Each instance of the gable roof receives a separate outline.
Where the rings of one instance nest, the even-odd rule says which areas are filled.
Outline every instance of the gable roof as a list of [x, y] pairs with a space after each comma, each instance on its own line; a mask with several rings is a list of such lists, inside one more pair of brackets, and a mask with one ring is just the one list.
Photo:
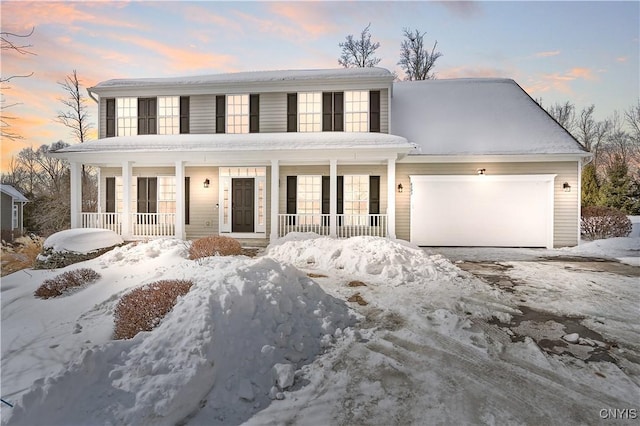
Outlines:
[[394, 82], [391, 106], [391, 132], [404, 137], [419, 147], [415, 154], [440, 155], [508, 155], [531, 154], [573, 154], [586, 157], [591, 155], [514, 81], [510, 79], [452, 79], [403, 82]]
[[4, 193], [12, 197], [14, 202], [20, 202], [25, 203], [29, 201], [27, 198], [16, 189], [12, 186], [7, 184], [0, 184], [0, 192]]

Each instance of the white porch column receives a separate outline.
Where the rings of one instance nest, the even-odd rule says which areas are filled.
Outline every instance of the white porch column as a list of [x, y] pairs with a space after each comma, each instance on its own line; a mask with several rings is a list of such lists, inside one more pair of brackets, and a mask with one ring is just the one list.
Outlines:
[[175, 161], [175, 168], [176, 208], [175, 219], [175, 237], [181, 239], [185, 239], [185, 178], [184, 161]]
[[77, 162], [72, 162], [70, 165], [70, 204], [71, 224], [71, 228], [80, 228], [82, 225], [81, 221], [82, 201], [82, 187], [81, 164]]
[[270, 232], [270, 240], [275, 241], [279, 235], [278, 228], [279, 220], [278, 216], [279, 210], [279, 160], [275, 159], [271, 159], [271, 192], [270, 197], [271, 201]]
[[125, 239], [132, 237], [131, 217], [131, 200], [132, 178], [132, 162], [128, 161], [124, 161], [122, 165], [123, 198], [123, 202], [121, 230], [122, 236]]
[[395, 218], [396, 204], [396, 178], [395, 180], [396, 172], [396, 158], [389, 158], [387, 166], [387, 213], [388, 229], [387, 233], [389, 238], [396, 238], [395, 224], [396, 220]]
[[337, 237], [337, 159], [330, 159], [330, 207], [329, 211], [330, 215], [330, 237]]

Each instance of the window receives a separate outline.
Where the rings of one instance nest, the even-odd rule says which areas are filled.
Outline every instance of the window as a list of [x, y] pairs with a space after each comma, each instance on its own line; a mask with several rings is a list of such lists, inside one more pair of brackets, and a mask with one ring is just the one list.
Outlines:
[[157, 98], [138, 98], [138, 135], [153, 134], [157, 134]]
[[180, 97], [176, 96], [168, 96], [166, 97], [158, 97], [158, 134], [165, 135], [180, 134], [180, 121], [181, 117], [180, 106]]
[[[319, 214], [321, 213], [322, 181], [322, 176], [303, 176], [297, 176], [297, 214], [301, 215], [299, 219], [301, 224], [319, 224]], [[303, 216], [305, 215], [314, 215], [312, 216]]]
[[366, 225], [368, 220], [369, 206], [369, 175], [346, 175], [344, 178], [344, 213], [346, 216], [346, 225]]
[[158, 177], [157, 180], [158, 189], [157, 194], [157, 199], [158, 213], [175, 213], [176, 205], [176, 198], [175, 177], [171, 176], [166, 176], [162, 177]]
[[137, 213], [157, 213], [157, 203], [158, 199], [157, 194], [157, 178], [145, 177], [138, 177], [137, 182]]
[[17, 204], [13, 204], [12, 209], [12, 229], [17, 229], [19, 225], [18, 220], [18, 218], [19, 208]]
[[123, 136], [138, 135], [137, 123], [138, 121], [137, 106], [137, 98], [131, 97], [127, 98], [117, 98], [116, 102], [117, 130], [117, 136]]
[[369, 91], [347, 91], [345, 94], [345, 130], [348, 132], [367, 132], [368, 130]]
[[344, 131], [344, 119], [343, 115], [344, 103], [344, 96], [343, 92], [324, 92], [322, 95], [323, 99], [322, 104], [322, 131]]
[[317, 132], [321, 131], [322, 105], [322, 94], [319, 92], [304, 92], [298, 94], [298, 130], [301, 132]]
[[227, 95], [227, 115], [226, 132], [233, 134], [244, 134], [249, 133], [249, 95]]

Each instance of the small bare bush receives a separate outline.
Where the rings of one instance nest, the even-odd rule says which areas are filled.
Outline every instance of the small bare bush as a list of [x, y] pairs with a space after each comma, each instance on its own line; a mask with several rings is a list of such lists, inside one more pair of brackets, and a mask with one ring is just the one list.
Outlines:
[[363, 298], [359, 292], [354, 294], [347, 299], [347, 301], [352, 303], [356, 303], [361, 306], [365, 306], [369, 303]]
[[356, 287], [365, 286], [367, 285], [363, 282], [358, 280], [354, 280], [347, 283], [347, 286], [352, 287]]
[[2, 249], [1, 272], [2, 276], [24, 269], [33, 267], [36, 261], [36, 259], [42, 248], [44, 240], [40, 237], [35, 236], [25, 237], [16, 238], [12, 244], [6, 243], [3, 240]]
[[190, 280], [161, 280], [135, 289], [122, 297], [118, 303], [115, 312], [115, 322], [114, 339], [128, 339], [132, 338], [141, 331], [150, 331], [157, 326], [167, 313], [171, 311], [176, 303], [178, 297], [187, 294], [193, 284]]
[[587, 206], [582, 209], [581, 222], [581, 233], [585, 239], [590, 240], [618, 237], [625, 237], [629, 235], [632, 229], [632, 225], [630, 220], [623, 212], [611, 207], [593, 206]]
[[75, 269], [77, 270], [68, 271], [58, 275], [52, 279], [45, 280], [39, 288], [34, 293], [35, 296], [39, 298], [46, 299], [61, 296], [79, 288], [97, 281], [100, 277], [98, 273], [91, 269], [87, 268]]
[[233, 256], [242, 254], [242, 247], [238, 241], [232, 238], [223, 236], [210, 236], [194, 240], [192, 243], [189, 250], [189, 259], [193, 260], [211, 256]]

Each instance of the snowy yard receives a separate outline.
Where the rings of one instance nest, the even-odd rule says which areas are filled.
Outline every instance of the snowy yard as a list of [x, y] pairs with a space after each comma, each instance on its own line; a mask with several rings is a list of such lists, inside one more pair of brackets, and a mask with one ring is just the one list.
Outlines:
[[[443, 249], [447, 257], [398, 241], [366, 237], [339, 240], [296, 234], [272, 244], [262, 257], [214, 257], [196, 261], [186, 259], [187, 243], [170, 239], [121, 246], [97, 258], [54, 271], [26, 270], [2, 278], [2, 399], [16, 406], [1, 405], [2, 424], [54, 425], [115, 424], [259, 425], [268, 424], [595, 424], [616, 417], [617, 421], [636, 423], [640, 406], [640, 268], [636, 265], [640, 249], [639, 237], [598, 241], [563, 250]], [[136, 286], [165, 278], [191, 279], [195, 284], [156, 329], [126, 341], [112, 341], [114, 308], [120, 296]], [[42, 300], [32, 296], [43, 280], [79, 267], [92, 268], [103, 276], [98, 282], [62, 298]], [[626, 263], [586, 258], [610, 255]]]

